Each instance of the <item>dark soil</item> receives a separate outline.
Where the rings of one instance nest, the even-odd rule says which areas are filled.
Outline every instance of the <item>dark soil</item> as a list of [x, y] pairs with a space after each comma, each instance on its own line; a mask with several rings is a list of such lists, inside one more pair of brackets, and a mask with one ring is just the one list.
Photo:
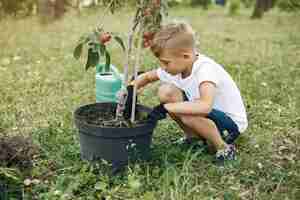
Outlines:
[[21, 135], [16, 136], [2, 135], [0, 137], [0, 166], [5, 167], [17, 167], [20, 169], [28, 169], [32, 167], [33, 161], [35, 156], [38, 155], [39, 149], [37, 145], [33, 144], [32, 139], [29, 137], [25, 137]]
[[147, 112], [144, 112], [138, 109], [137, 110], [136, 115], [136, 119], [133, 125], [130, 121], [131, 120], [126, 120], [116, 121], [115, 118], [116, 105], [112, 104], [107, 104], [107, 106], [97, 106], [97, 104], [92, 104], [87, 108], [83, 109], [78, 112], [78, 118], [88, 124], [95, 125], [103, 127], [132, 127], [140, 125], [145, 123], [147, 118]]

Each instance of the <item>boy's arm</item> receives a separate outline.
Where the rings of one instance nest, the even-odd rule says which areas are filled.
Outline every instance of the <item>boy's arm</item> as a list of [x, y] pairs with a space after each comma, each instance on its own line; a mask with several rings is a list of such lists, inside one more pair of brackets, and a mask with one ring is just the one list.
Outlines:
[[[125, 104], [125, 108], [124, 113], [123, 115], [125, 119], [129, 119], [131, 115], [133, 99], [134, 87], [135, 83], [137, 87], [137, 89], [139, 89], [143, 87], [149, 83], [159, 80], [156, 70], [153, 70], [142, 74], [138, 76], [136, 80], [130, 82], [130, 83], [127, 87], [128, 96], [127, 96]], [[136, 99], [135, 103], [137, 103], [137, 97], [136, 95]]]
[[137, 87], [137, 89], [139, 89], [143, 87], [152, 82], [159, 80], [159, 78], [157, 74], [156, 69], [149, 71], [138, 76], [136, 80], [131, 82], [130, 85], [134, 85], [134, 83]]
[[205, 81], [200, 84], [199, 88], [200, 94], [201, 94], [199, 99], [198, 99], [193, 102], [188, 102], [168, 103], [164, 105], [164, 106], [168, 112], [178, 114], [184, 114], [197, 115], [206, 116], [212, 109], [214, 99], [216, 91], [216, 87], [215, 83], [209, 81]]

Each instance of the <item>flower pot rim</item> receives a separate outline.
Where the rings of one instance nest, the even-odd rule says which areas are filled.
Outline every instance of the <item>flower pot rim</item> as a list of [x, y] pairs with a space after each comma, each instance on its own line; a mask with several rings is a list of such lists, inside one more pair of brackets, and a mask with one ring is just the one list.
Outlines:
[[[105, 106], [106, 105], [116, 105], [116, 103], [114, 102], [102, 102], [98, 103], [95, 103], [83, 105], [77, 108], [74, 113], [74, 119], [76, 127], [86, 134], [91, 135], [93, 135], [99, 137], [115, 138], [124, 137], [129, 137], [147, 134], [151, 131], [151, 134], [157, 123], [153, 123], [145, 121], [145, 123], [138, 124], [137, 126], [133, 127], [109, 127], [92, 124], [90, 124], [80, 119], [78, 114], [81, 110], [92, 106], [101, 105]], [[138, 104], [136, 108], [148, 113], [151, 112], [151, 108]]]

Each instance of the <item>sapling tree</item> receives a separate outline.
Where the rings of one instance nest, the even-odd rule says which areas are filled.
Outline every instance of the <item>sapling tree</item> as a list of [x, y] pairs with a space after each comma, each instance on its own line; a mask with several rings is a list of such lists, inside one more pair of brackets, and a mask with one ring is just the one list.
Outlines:
[[[88, 52], [85, 66], [86, 70], [97, 65], [104, 56], [105, 60], [105, 70], [109, 72], [110, 68], [111, 56], [107, 49], [110, 40], [113, 39], [119, 44], [126, 54], [126, 57], [123, 70], [124, 74], [124, 85], [118, 93], [118, 99], [116, 113], [115, 112], [116, 117], [112, 123], [121, 123], [125, 121], [124, 116], [125, 103], [128, 95], [127, 87], [130, 82], [129, 77], [129, 69], [133, 64], [134, 70], [134, 81], [137, 77], [141, 62], [142, 51], [150, 46], [155, 33], [160, 27], [161, 23], [167, 12], [167, 1], [159, 0], [136, 0], [136, 9], [129, 28], [126, 42], [117, 33], [109, 32], [104, 29], [104, 17], [107, 15], [108, 11], [115, 12], [117, 7], [116, 5], [120, 5], [124, 1], [118, 0], [113, 0], [109, 1], [105, 0], [106, 9], [105, 8], [101, 22], [91, 33], [81, 37], [77, 45], [74, 50], [74, 57], [78, 59], [81, 55], [84, 47], [86, 46]], [[131, 122], [135, 121], [136, 90], [138, 89], [134, 86], [132, 108], [130, 120]]]

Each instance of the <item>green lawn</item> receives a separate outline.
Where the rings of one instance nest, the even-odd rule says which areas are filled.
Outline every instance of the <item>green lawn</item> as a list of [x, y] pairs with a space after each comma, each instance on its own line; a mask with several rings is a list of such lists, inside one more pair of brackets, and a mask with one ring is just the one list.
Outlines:
[[[250, 126], [237, 142], [238, 151], [238, 161], [224, 168], [220, 168], [212, 164], [213, 156], [202, 152], [193, 152], [174, 146], [171, 142], [180, 137], [182, 132], [175, 123], [169, 119], [160, 123], [154, 133], [152, 158], [151, 162], [131, 164], [125, 173], [110, 178], [101, 166], [92, 166], [80, 159], [79, 144], [72, 113], [80, 105], [95, 102], [94, 69], [85, 72], [83, 64], [73, 59], [72, 51], [79, 36], [94, 27], [101, 15], [94, 10], [79, 17], [71, 13], [62, 20], [45, 27], [40, 26], [35, 18], [14, 20], [8, 19], [0, 21], [0, 133], [31, 135], [36, 143], [41, 146], [41, 154], [35, 161], [31, 174], [21, 178], [39, 179], [40, 183], [32, 185], [26, 189], [34, 196], [27, 199], [49, 200], [56, 199], [113, 199], [146, 199], [182, 200], [203, 199], [279, 199], [300, 199], [300, 32], [300, 15], [282, 13], [275, 11], [266, 14], [263, 20], [249, 20], [250, 10], [244, 10], [239, 16], [229, 17], [224, 10], [215, 8], [209, 11], [193, 8], [176, 8], [171, 11], [171, 16], [189, 21], [197, 32], [201, 51], [225, 66], [239, 86], [247, 107]], [[126, 33], [130, 16], [126, 11], [112, 16], [107, 16], [106, 29]], [[158, 84], [146, 88], [140, 100], [144, 105], [152, 106], [158, 103], [158, 98], [154, 97]], [[124, 63], [124, 56], [118, 46], [114, 46], [110, 48], [113, 53], [112, 62], [119, 67]], [[143, 61], [144, 70], [154, 68], [157, 64], [153, 56], [147, 51]]]

